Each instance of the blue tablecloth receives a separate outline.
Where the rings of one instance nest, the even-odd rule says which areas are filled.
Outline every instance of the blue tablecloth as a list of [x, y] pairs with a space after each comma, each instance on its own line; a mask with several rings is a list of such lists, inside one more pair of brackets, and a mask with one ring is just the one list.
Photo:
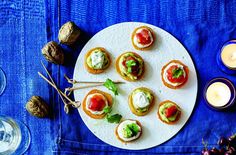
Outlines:
[[[179, 154], [198, 154], [203, 147], [201, 143], [203, 137], [208, 142], [210, 147], [215, 146], [218, 138], [221, 136], [228, 136], [232, 133], [236, 133], [235, 122], [236, 113], [235, 110], [227, 112], [218, 112], [208, 109], [205, 104], [202, 95], [204, 86], [208, 80], [214, 77], [228, 77], [236, 86], [236, 78], [225, 74], [219, 70], [216, 64], [216, 54], [225, 41], [236, 38], [236, 16], [235, 12], [236, 8], [236, 0], [227, 1], [201, 0], [202, 1], [187, 0], [183, 1], [173, 0], [161, 0], [163, 1], [147, 0], [120, 1], [112, 0], [101, 1], [83, 0], [78, 1], [62, 0], [39, 0], [29, 1], [19, 0], [17, 1], [0, 1], [0, 66], [5, 70], [7, 77], [7, 87], [4, 93], [0, 98], [0, 114], [8, 115], [21, 120], [29, 126], [32, 136], [32, 141], [30, 149], [26, 154], [117, 154], [125, 153], [134, 154], [150, 154], [161, 153], [166, 154], [170, 153]], [[81, 49], [89, 39], [93, 35], [104, 28], [117, 23], [129, 21], [136, 21], [149, 23], [159, 27], [169, 32], [177, 38], [185, 47], [189, 52], [196, 66], [199, 82], [199, 88], [197, 101], [193, 113], [185, 127], [172, 139], [161, 145], [151, 149], [140, 151], [127, 151], [116, 148], [104, 143], [93, 135], [84, 124], [76, 110], [74, 110], [67, 116], [63, 111], [63, 104], [58, 97], [56, 92], [41, 79], [37, 76], [37, 71], [44, 71], [40, 64], [40, 60], [44, 59], [40, 52], [40, 50], [45, 43], [52, 40], [57, 40], [57, 34], [60, 26], [70, 20], [74, 21], [83, 31], [77, 46], [70, 48], [64, 46], [66, 54], [66, 66], [57, 66], [53, 64], [47, 63], [47, 67], [53, 75], [55, 81], [59, 84], [62, 89], [67, 85], [63, 78], [64, 72], [72, 78], [75, 61]], [[48, 102], [53, 109], [54, 113], [53, 117], [49, 119], [40, 119], [29, 116], [23, 106], [32, 95], [40, 95]]]
[[42, 45], [47, 42], [45, 2], [41, 0], [28, 1], [20, 0], [1, 0], [0, 3], [0, 66], [5, 72], [7, 79], [7, 85], [4, 93], [0, 97], [0, 115], [5, 115], [22, 121], [29, 126], [31, 133], [32, 140], [30, 148], [27, 154], [38, 154], [37, 152], [48, 154], [51, 154], [52, 150], [52, 145], [54, 145], [53, 138], [50, 133], [51, 131], [51, 125], [52, 120], [48, 119], [40, 119], [29, 116], [25, 109], [25, 105], [28, 99], [33, 95], [39, 95], [49, 102], [50, 97], [53, 95], [48, 85], [38, 78], [37, 71], [43, 70], [40, 64], [40, 61], [43, 57], [40, 52]]

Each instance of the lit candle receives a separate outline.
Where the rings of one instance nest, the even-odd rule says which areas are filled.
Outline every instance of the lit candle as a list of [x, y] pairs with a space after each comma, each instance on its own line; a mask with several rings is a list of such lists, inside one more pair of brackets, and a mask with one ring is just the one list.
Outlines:
[[230, 107], [234, 104], [235, 100], [235, 88], [232, 83], [232, 82], [225, 78], [215, 78], [208, 83], [205, 88], [204, 95], [206, 101], [208, 105], [214, 109], [218, 110], [222, 110]]
[[212, 83], [207, 89], [206, 96], [208, 102], [212, 105], [216, 107], [219, 107], [224, 106], [229, 102], [231, 95], [231, 94], [230, 90], [228, 86], [222, 82], [214, 82], [216, 83]]
[[217, 62], [220, 68], [220, 69], [229, 74], [236, 74], [236, 40], [232, 40], [230, 41], [229, 41], [225, 43], [220, 51], [217, 56]]
[[231, 42], [230, 40], [230, 43], [226, 45], [222, 48], [221, 57], [221, 58], [223, 62], [227, 67], [232, 69], [236, 69], [236, 40], [232, 40]]

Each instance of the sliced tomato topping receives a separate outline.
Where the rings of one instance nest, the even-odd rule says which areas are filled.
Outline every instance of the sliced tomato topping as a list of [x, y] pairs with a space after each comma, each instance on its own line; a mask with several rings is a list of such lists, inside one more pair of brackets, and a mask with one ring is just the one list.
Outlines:
[[[186, 81], [186, 78], [183, 73], [184, 71], [183, 69], [178, 67], [177, 65], [174, 65], [170, 67], [167, 71], [167, 78], [170, 82], [175, 83], [182, 83]], [[182, 73], [183, 74], [179, 74], [175, 71], [181, 71]]]
[[136, 62], [138, 61], [134, 58], [135, 57], [129, 56], [127, 57], [126, 57], [122, 63], [123, 66], [126, 67], [127, 67], [127, 63], [126, 62], [130, 60], [132, 60]]
[[137, 39], [140, 44], [145, 45], [150, 44], [152, 40], [151, 39], [152, 35], [151, 37], [149, 33], [150, 31], [147, 29], [142, 29], [141, 32], [137, 33], [136, 34]]
[[106, 105], [104, 98], [100, 95], [94, 95], [91, 99], [90, 101], [89, 108], [90, 109], [94, 111], [102, 111]]
[[165, 109], [165, 114], [167, 118], [168, 118], [175, 115], [178, 110], [176, 106], [175, 107], [174, 105], [170, 107]]

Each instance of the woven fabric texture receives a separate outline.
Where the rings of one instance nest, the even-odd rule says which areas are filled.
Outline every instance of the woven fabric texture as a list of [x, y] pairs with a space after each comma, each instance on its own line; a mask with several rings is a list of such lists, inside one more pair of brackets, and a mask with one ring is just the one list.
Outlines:
[[218, 112], [210, 110], [206, 107], [203, 97], [203, 88], [207, 81], [214, 77], [226, 77], [230, 79], [235, 83], [236, 81], [234, 77], [223, 73], [216, 67], [216, 54], [224, 42], [235, 37], [236, 33], [235, 25], [236, 19], [236, 15], [232, 13], [236, 8], [235, 1], [214, 1], [212, 0], [198, 1], [189, 0], [185, 1], [176, 1], [168, 0], [156, 1], [152, 0], [118, 1], [113, 0], [101, 1], [76, 1], [63, 0], [59, 1], [51, 1], [51, 8], [56, 12], [48, 11], [49, 17], [55, 17], [56, 23], [49, 26], [55, 28], [50, 32], [53, 36], [57, 36], [58, 27], [70, 20], [74, 21], [83, 31], [78, 47], [70, 50], [74, 51], [73, 57], [70, 61], [71, 66], [64, 67], [60, 69], [60, 83], [62, 87], [66, 86], [63, 77], [65, 73], [71, 77], [73, 76], [73, 70], [76, 57], [88, 39], [96, 33], [104, 28], [117, 23], [129, 21], [136, 21], [148, 23], [160, 27], [174, 35], [185, 47], [189, 52], [196, 66], [199, 82], [199, 88], [197, 101], [193, 113], [185, 127], [172, 139], [161, 145], [151, 149], [140, 151], [128, 151], [115, 148], [104, 143], [93, 135], [88, 129], [82, 121], [77, 111], [73, 111], [71, 115], [67, 116], [63, 111], [63, 106], [59, 107], [60, 111], [58, 115], [59, 120], [55, 123], [60, 127], [58, 134], [58, 144], [55, 148], [55, 153], [61, 152], [61, 154], [74, 153], [96, 154], [100, 151], [100, 154], [114, 154], [127, 153], [132, 154], [149, 153], [147, 154], [155, 153], [198, 154], [203, 147], [202, 142], [202, 138], [208, 141], [209, 146], [215, 146], [218, 139], [221, 135], [227, 136], [236, 131], [232, 126], [236, 125], [232, 118], [236, 116], [235, 112]]

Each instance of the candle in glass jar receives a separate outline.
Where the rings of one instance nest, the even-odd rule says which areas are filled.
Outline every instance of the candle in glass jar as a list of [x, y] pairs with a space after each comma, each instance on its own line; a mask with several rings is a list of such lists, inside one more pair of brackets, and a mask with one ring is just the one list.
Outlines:
[[226, 105], [229, 101], [231, 96], [231, 92], [228, 86], [222, 82], [216, 82], [212, 83], [207, 89], [206, 96], [207, 101], [212, 105], [216, 107], [221, 107]]
[[224, 43], [223, 47], [219, 51], [217, 55], [217, 63], [220, 69], [226, 73], [229, 74], [236, 74], [236, 40], [231, 40], [229, 41], [225, 43]]
[[232, 82], [229, 80], [225, 78], [215, 78], [210, 81], [209, 81], [205, 87], [204, 93], [204, 97], [206, 102], [208, 106], [216, 110], [221, 110], [228, 109], [234, 105], [236, 98], [236, 91], [234, 86]]
[[221, 57], [222, 61], [224, 64], [226, 66], [231, 69], [236, 69], [236, 40], [232, 40], [231, 42], [230, 40], [230, 43], [225, 45], [222, 49], [221, 52]]

